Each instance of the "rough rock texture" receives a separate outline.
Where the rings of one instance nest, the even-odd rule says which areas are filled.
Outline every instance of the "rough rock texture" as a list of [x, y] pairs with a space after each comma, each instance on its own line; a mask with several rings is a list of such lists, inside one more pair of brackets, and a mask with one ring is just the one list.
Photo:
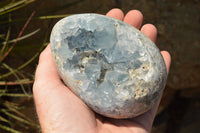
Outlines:
[[164, 62], [160, 52], [153, 42], [139, 31], [131, 26], [119, 20], [101, 15], [93, 14], [80, 14], [68, 17], [61, 20], [54, 26], [51, 36], [51, 50], [59, 72], [63, 80], [69, 88], [87, 104], [91, 108], [98, 113], [99, 113], [108, 117], [119, 118], [130, 118], [141, 114], [147, 111], [155, 104], [163, 90], [166, 83], [167, 74]]

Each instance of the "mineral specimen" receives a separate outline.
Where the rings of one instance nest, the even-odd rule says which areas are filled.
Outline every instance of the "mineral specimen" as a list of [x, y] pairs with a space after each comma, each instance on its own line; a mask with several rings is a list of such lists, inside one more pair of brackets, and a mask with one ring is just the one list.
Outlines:
[[67, 86], [92, 109], [96, 112], [105, 116], [115, 118], [128, 118], [137, 116], [149, 110], [158, 100], [165, 86], [167, 76], [165, 64], [159, 50], [151, 40], [134, 27], [119, 20], [105, 16], [96, 14], [80, 14], [67, 17], [59, 21], [54, 27], [52, 31], [50, 40], [52, 53], [58, 70], [61, 77]]

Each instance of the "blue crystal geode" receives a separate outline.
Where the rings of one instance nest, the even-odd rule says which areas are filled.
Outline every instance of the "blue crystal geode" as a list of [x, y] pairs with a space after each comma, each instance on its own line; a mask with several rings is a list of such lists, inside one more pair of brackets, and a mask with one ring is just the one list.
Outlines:
[[61, 77], [67, 86], [92, 109], [96, 112], [105, 116], [115, 118], [128, 118], [137, 116], [149, 110], [158, 100], [165, 86], [167, 77], [166, 67], [159, 50], [151, 40], [134, 27], [119, 20], [102, 15], [94, 14], [80, 14], [67, 17], [59, 21], [54, 27], [52, 31], [50, 40], [52, 53], [58, 70]]

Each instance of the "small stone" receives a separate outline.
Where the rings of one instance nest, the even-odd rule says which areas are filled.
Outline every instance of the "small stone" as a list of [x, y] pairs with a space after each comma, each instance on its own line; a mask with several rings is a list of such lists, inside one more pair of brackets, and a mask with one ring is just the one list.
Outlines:
[[50, 40], [52, 53], [58, 70], [61, 77], [67, 86], [92, 109], [96, 112], [102, 115], [113, 118], [129, 118], [137, 116], [149, 110], [158, 100], [161, 95], [166, 83], [167, 76], [166, 67], [163, 59], [158, 48], [156, 46], [150, 39], [132, 26], [119, 20], [102, 15], [94, 14], [79, 14], [67, 17], [59, 21], [54, 27], [52, 31]]

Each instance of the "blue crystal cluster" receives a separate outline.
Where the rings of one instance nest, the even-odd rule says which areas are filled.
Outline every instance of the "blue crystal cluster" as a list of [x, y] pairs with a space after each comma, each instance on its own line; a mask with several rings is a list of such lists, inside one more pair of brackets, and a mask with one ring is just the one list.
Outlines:
[[67, 17], [59, 21], [54, 27], [52, 31], [50, 40], [52, 53], [58, 70], [61, 77], [67, 86], [91, 108], [96, 112], [105, 116], [115, 118], [128, 118], [137, 116], [149, 110], [158, 100], [165, 86], [167, 76], [165, 64], [159, 50], [152, 41], [138, 30], [131, 26], [119, 20], [105, 16], [96, 14], [79, 14]]

